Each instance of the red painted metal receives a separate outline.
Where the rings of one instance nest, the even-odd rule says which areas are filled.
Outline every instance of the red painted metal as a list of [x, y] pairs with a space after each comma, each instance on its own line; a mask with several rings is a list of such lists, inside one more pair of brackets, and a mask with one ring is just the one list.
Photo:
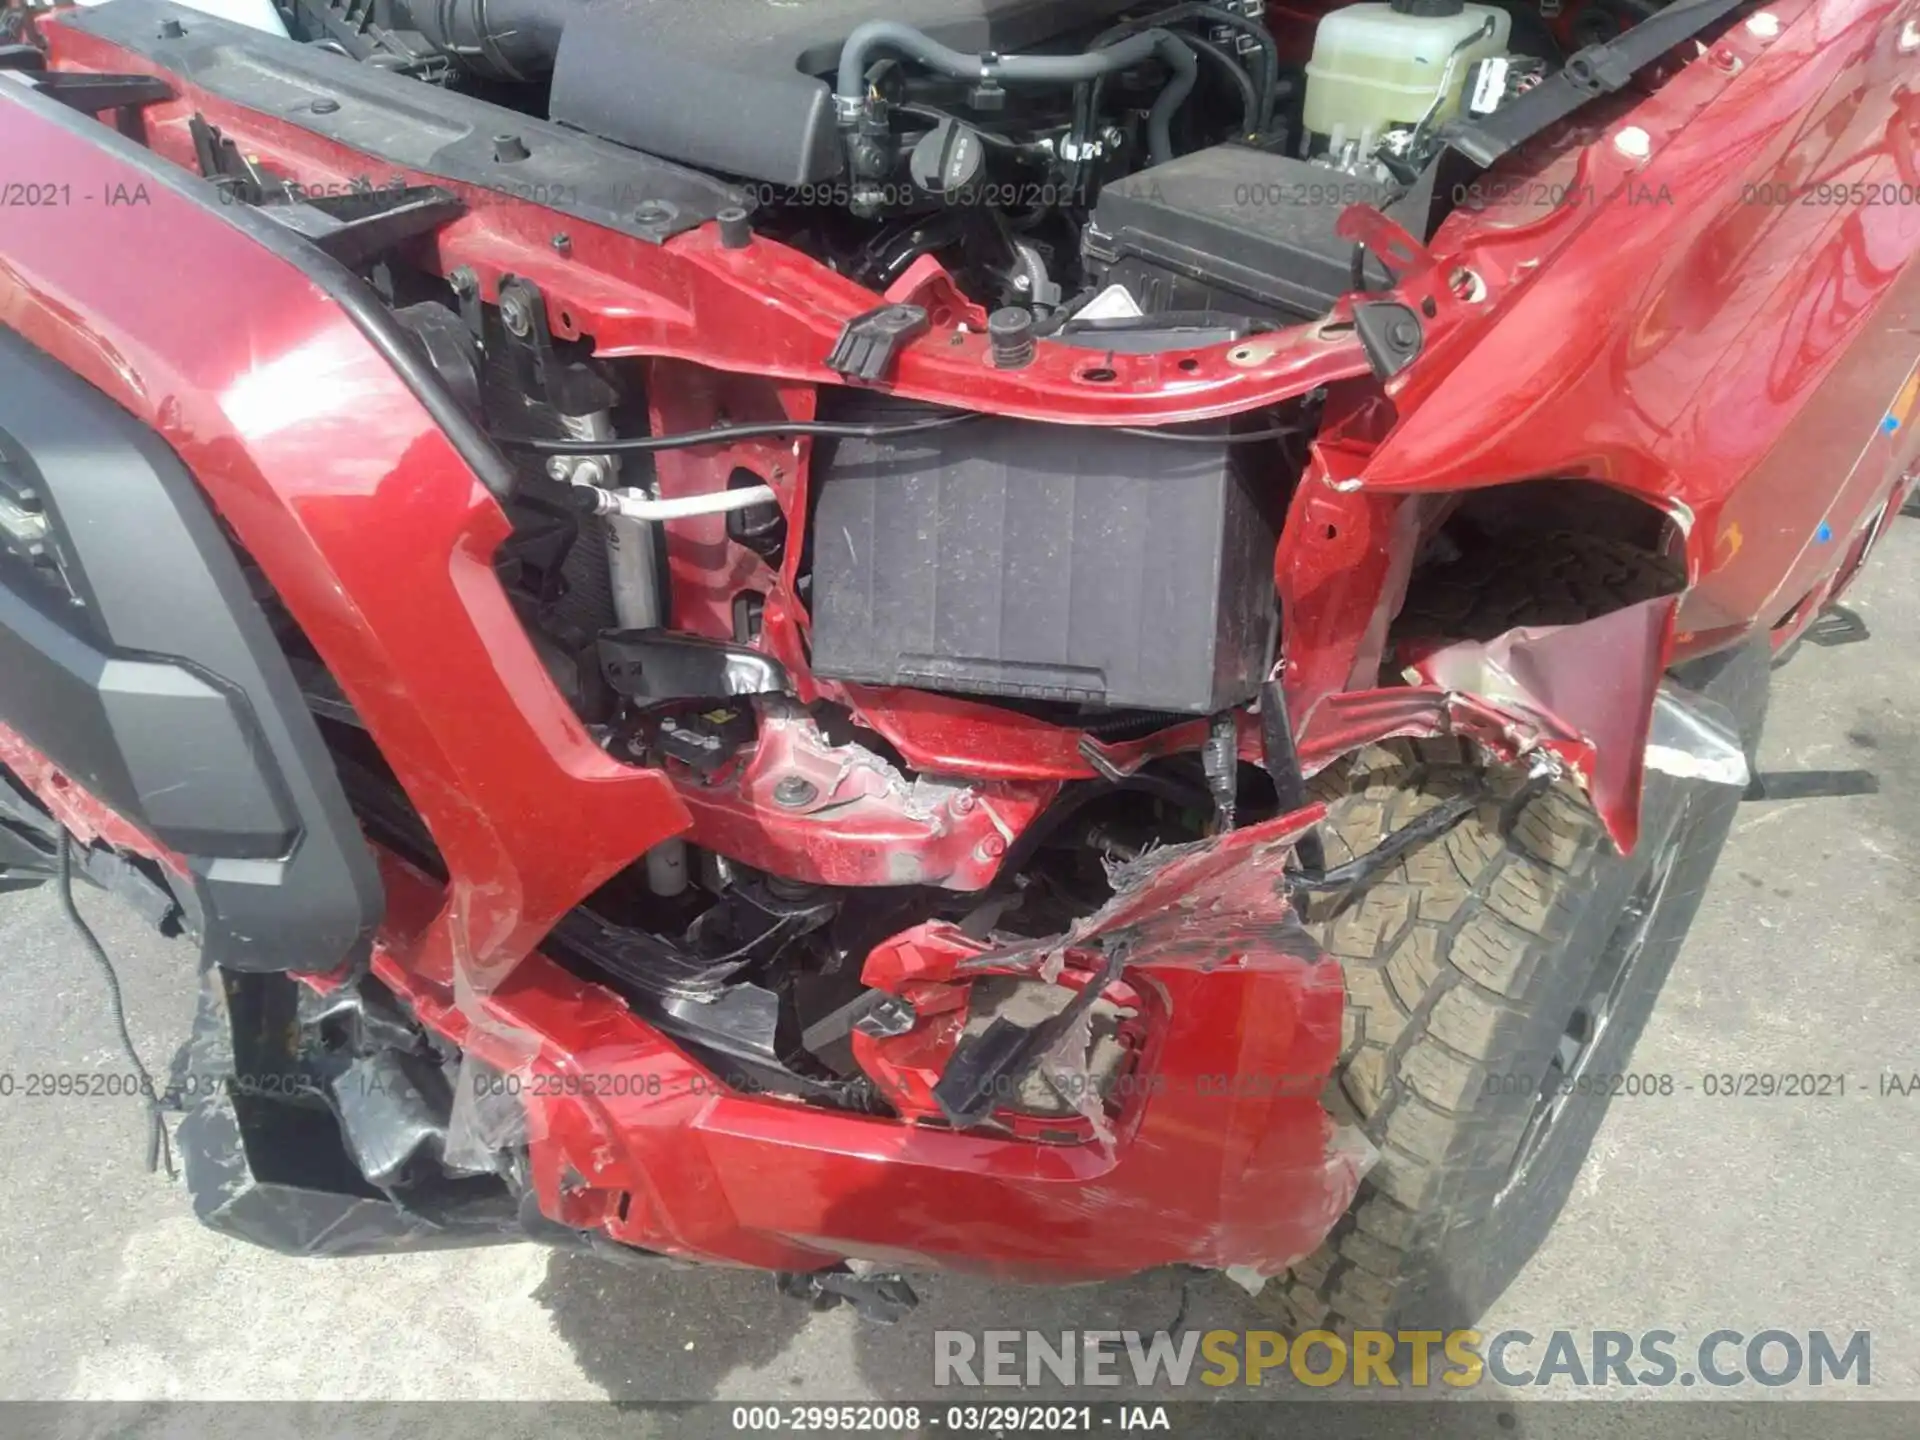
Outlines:
[[718, 852], [774, 874], [811, 883], [851, 886], [933, 885], [963, 891], [983, 889], [996, 875], [1010, 842], [1048, 806], [1059, 788], [1052, 781], [974, 782], [926, 777], [910, 779], [882, 756], [855, 744], [830, 745], [810, 718], [782, 707], [762, 706], [757, 744], [729, 770], [708, 780], [677, 770], [670, 772], [680, 799], [694, 819], [692, 834]]
[[[719, 489], [742, 470], [777, 493], [793, 538], [775, 566], [729, 542], [720, 518], [672, 526], [668, 556], [677, 624], [730, 637], [741, 593], [765, 600], [760, 644], [793, 673], [801, 701], [842, 703], [941, 791], [939, 814], [879, 771], [839, 774], [795, 725], [714, 785], [618, 764], [593, 742], [548, 680], [490, 568], [506, 519], [398, 379], [313, 286], [208, 211], [161, 190], [136, 207], [0, 210], [0, 318], [151, 425], [178, 451], [328, 663], [428, 823], [453, 879], [443, 890], [392, 860], [376, 969], [432, 1025], [500, 1069], [655, 1077], [660, 1084], [538, 1099], [532, 1176], [547, 1215], [651, 1250], [802, 1269], [853, 1255], [1035, 1278], [1095, 1278], [1174, 1260], [1278, 1266], [1311, 1250], [1349, 1200], [1359, 1167], [1300, 1078], [1324, 1079], [1339, 1044], [1340, 978], [1273, 898], [1273, 873], [1299, 817], [1200, 846], [1079, 929], [1055, 961], [1078, 975], [1071, 947], [1126, 928], [1141, 1090], [1108, 1133], [989, 1137], [729, 1092], [620, 1004], [536, 951], [554, 921], [652, 845], [677, 832], [788, 876], [868, 885], [903, 876], [973, 890], [1061, 785], [1201, 742], [1197, 723], [1120, 745], [971, 701], [819, 681], [806, 666], [808, 620], [796, 586], [812, 449], [805, 441], [750, 442], [660, 456], [657, 483], [669, 496]], [[1920, 207], [1851, 200], [1847, 185], [1920, 184], [1913, 0], [1784, 0], [1777, 34], [1736, 23], [1707, 55], [1588, 110], [1504, 192], [1468, 197], [1429, 243], [1404, 256], [1398, 296], [1424, 313], [1422, 354], [1389, 382], [1374, 380], [1347, 312], [1242, 344], [1143, 357], [1045, 347], [1027, 370], [994, 370], [969, 310], [935, 266], [910, 271], [900, 290], [950, 313], [903, 352], [892, 391], [903, 397], [1064, 424], [1168, 423], [1236, 412], [1326, 389], [1326, 421], [1290, 500], [1274, 573], [1284, 615], [1284, 691], [1309, 769], [1383, 735], [1463, 733], [1506, 755], [1544, 744], [1588, 776], [1608, 825], [1628, 839], [1647, 688], [1669, 658], [1776, 629], [1786, 639], [1847, 583], [1915, 474]], [[418, 257], [441, 274], [469, 266], [489, 297], [507, 273], [539, 286], [556, 332], [609, 358], [646, 357], [656, 426], [814, 415], [838, 328], [881, 298], [774, 240], [726, 251], [710, 227], [652, 247], [505, 195], [466, 191], [471, 208]], [[1657, 627], [1563, 640], [1530, 696], [1392, 683], [1386, 639], [1419, 547], [1463, 491], [1543, 477], [1612, 487], [1661, 510], [1683, 535], [1690, 589]], [[978, 947], [939, 926], [883, 943], [866, 974], [917, 1003], [914, 1030], [860, 1049], [925, 1118]], [[143, 138], [159, 156], [192, 167], [187, 117], [200, 112], [265, 167], [307, 183], [427, 181], [170, 78], [180, 99], [145, 111]], [[138, 173], [0, 86], [0, 148], [96, 197]], [[150, 65], [49, 20], [56, 66], [127, 74]], [[853, 803], [826, 811], [775, 805], [772, 788], [796, 769]], [[1644, 132], [1650, 159], [1613, 144], [1627, 124]], [[1376, 219], [1351, 232], [1401, 245]]]

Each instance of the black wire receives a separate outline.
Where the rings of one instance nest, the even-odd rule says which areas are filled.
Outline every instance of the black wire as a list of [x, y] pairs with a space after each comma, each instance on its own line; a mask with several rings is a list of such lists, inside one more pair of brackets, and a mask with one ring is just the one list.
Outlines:
[[129, 1031], [121, 988], [113, 965], [103, 946], [78, 910], [72, 891], [72, 848], [70, 834], [63, 829], [59, 841], [60, 864], [57, 891], [63, 910], [101, 971], [106, 983], [110, 1010], [124, 1053], [140, 1081], [148, 1112], [150, 1128], [147, 1162], [149, 1172], [157, 1171], [163, 1158], [169, 1179], [177, 1178], [159, 1097], [150, 1074], [144, 1065]]
[[596, 440], [558, 440], [540, 437], [494, 434], [492, 438], [500, 444], [523, 448], [542, 454], [595, 456], [604, 454], [648, 453], [784, 435], [876, 439], [948, 428], [980, 418], [977, 412], [962, 412], [909, 422], [879, 422], [789, 421], [728, 426], [676, 435]]
[[1116, 427], [1121, 434], [1160, 441], [1200, 444], [1215, 444], [1219, 443], [1238, 444], [1290, 437], [1302, 433], [1298, 426], [1279, 426], [1263, 430], [1220, 434], [1190, 433], [1132, 427]]
[[[498, 443], [523, 447], [542, 454], [591, 455], [661, 451], [778, 435], [796, 435], [878, 439], [943, 429], [983, 418], [982, 412], [968, 412], [909, 422], [872, 422], [795, 421], [725, 427], [678, 435], [595, 440], [556, 440], [529, 436], [493, 435]], [[1248, 443], [1300, 434], [1298, 428], [1289, 426], [1234, 434], [1197, 434], [1139, 427], [1114, 427], [1121, 433], [1147, 439], [1186, 443]]]

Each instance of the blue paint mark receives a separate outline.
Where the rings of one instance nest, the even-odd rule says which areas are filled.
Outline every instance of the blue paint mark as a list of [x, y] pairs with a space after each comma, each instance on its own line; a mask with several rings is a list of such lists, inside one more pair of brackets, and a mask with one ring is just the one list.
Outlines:
[[1901, 429], [1901, 422], [1896, 416], [1889, 414], [1883, 420], [1881, 426], [1881, 432], [1891, 434]]
[[1815, 537], [1818, 542], [1823, 543], [1830, 542], [1833, 537], [1833, 532], [1829, 523], [1822, 521], [1817, 529]]

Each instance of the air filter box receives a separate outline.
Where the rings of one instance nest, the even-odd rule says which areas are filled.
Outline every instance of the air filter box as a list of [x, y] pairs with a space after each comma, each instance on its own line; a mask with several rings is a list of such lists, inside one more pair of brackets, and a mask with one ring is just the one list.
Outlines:
[[1059, 426], [991, 418], [923, 435], [887, 440], [842, 440], [817, 452], [813, 556], [813, 669], [821, 676], [852, 681], [1133, 709], [1209, 713], [1251, 699], [1264, 675], [1274, 619], [1272, 516], [1248, 474], [1254, 454], [1273, 460], [1266, 446], [1156, 440], [1102, 428]]

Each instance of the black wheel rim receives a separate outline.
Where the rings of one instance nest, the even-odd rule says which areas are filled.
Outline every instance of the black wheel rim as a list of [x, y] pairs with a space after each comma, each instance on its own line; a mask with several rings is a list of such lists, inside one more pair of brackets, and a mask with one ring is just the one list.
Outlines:
[[1640, 970], [1682, 847], [1671, 838], [1661, 849], [1626, 904], [1547, 1063], [1534, 1106], [1516, 1148], [1508, 1174], [1494, 1201], [1497, 1206], [1524, 1189], [1560, 1133], [1618, 1013], [1620, 1002]]

